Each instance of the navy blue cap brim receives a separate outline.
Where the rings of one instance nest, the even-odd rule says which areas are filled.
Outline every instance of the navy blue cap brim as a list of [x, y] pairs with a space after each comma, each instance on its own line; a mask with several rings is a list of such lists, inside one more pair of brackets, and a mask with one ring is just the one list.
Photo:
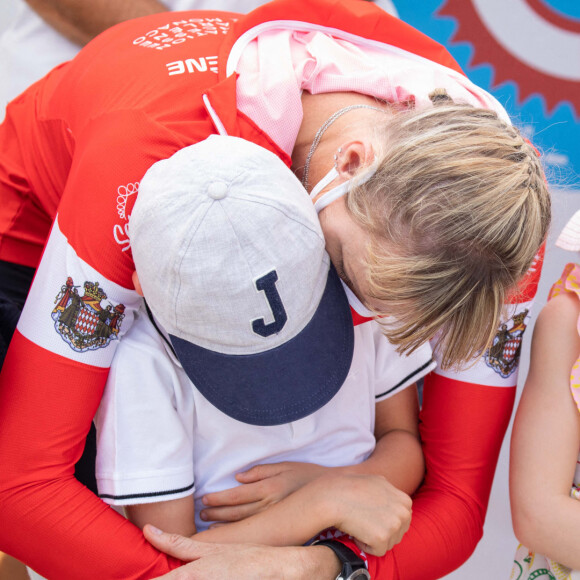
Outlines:
[[194, 385], [213, 406], [234, 419], [251, 425], [267, 426], [283, 424], [304, 418], [327, 404], [339, 390], [347, 377], [352, 361], [354, 345], [354, 333], [352, 317], [348, 300], [336, 271], [331, 266], [323, 296], [317, 309], [311, 320], [297, 336], [276, 348], [253, 355], [229, 355], [209, 350], [170, 334], [171, 342], [184, 369]]

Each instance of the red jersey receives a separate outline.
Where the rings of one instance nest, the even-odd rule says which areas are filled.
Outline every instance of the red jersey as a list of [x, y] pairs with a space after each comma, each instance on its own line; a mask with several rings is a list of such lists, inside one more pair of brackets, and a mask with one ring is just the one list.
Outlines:
[[[459, 67], [443, 47], [371, 4], [352, 0], [278, 0], [245, 16], [214, 12], [163, 13], [120, 24], [96, 38], [71, 62], [57, 68], [9, 105], [5, 122], [0, 128], [0, 190], [6, 202], [0, 210], [0, 259], [36, 267], [50, 229], [50, 236], [20, 322], [0, 377], [0, 502], [1, 509], [0, 548], [22, 560], [47, 577], [63, 579], [151, 578], [165, 573], [180, 563], [153, 549], [135, 526], [114, 512], [74, 479], [74, 468], [101, 396], [116, 344], [129, 327], [140, 300], [131, 283], [133, 267], [127, 224], [142, 176], [152, 164], [213, 133], [222, 132], [247, 139], [275, 152], [290, 166], [290, 159], [264, 131], [236, 108], [236, 75], [226, 75], [227, 58], [238, 40], [268, 22], [304, 23], [319, 29], [390, 44], [458, 71]], [[426, 382], [420, 423], [428, 472], [424, 484], [415, 496], [411, 529], [401, 542], [383, 558], [368, 557], [372, 578], [429, 580], [453, 570], [469, 556], [480, 537], [496, 461], [513, 405], [518, 348], [525, 312], [535, 292], [541, 264], [540, 259], [525, 288], [524, 306], [512, 305], [513, 320], [498, 335], [496, 349], [465, 373], [433, 372]]]

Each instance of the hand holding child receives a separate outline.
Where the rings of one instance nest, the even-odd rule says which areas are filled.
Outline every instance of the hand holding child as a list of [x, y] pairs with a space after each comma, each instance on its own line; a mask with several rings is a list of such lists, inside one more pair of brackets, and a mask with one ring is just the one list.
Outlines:
[[155, 580], [204, 580], [208, 578], [235, 578], [239, 580], [253, 580], [258, 576], [263, 580], [277, 580], [280, 576], [280, 570], [284, 569], [284, 578], [291, 580], [302, 580], [317, 578], [323, 580], [335, 578], [341, 568], [334, 553], [324, 547], [275, 547], [250, 544], [223, 544], [199, 542], [177, 534], [164, 533], [149, 525], [144, 527], [144, 535], [156, 548], [176, 558], [188, 563]]

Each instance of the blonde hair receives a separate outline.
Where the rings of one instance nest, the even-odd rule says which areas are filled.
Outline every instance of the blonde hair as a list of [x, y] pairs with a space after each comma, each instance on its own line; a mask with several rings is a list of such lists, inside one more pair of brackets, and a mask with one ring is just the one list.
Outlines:
[[384, 331], [390, 341], [399, 346], [399, 351], [411, 351], [428, 340], [436, 338], [444, 369], [473, 359], [489, 346], [498, 328], [504, 303], [529, 268], [547, 234], [551, 211], [550, 197], [538, 154], [516, 129], [506, 124], [492, 111], [451, 103], [437, 94], [437, 106], [426, 110], [398, 112], [390, 117], [380, 135], [384, 148], [379, 157], [379, 167], [372, 179], [351, 188], [346, 204], [353, 216], [372, 236], [368, 250], [369, 290], [373, 298], [385, 301], [397, 314], [395, 321], [384, 322]]

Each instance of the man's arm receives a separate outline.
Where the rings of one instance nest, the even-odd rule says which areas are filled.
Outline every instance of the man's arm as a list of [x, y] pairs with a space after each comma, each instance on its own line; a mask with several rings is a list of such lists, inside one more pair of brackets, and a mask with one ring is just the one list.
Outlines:
[[[145, 542], [139, 530], [107, 506], [74, 478], [74, 465], [81, 455], [85, 438], [104, 385], [107, 369], [91, 367], [50, 354], [24, 337], [17, 330], [0, 376], [0, 462], [2, 466], [0, 473], [0, 549], [25, 562], [45, 577], [66, 580], [106, 578], [103, 571], [116, 571], [120, 577], [133, 580], [149, 578], [176, 567], [179, 563], [160, 554]], [[50, 374], [45, 371], [52, 355]], [[58, 377], [66, 377], [64, 384]]]
[[116, 0], [95, 0], [88, 2], [81, 0], [26, 0], [29, 6], [34, 10], [52, 27], [74, 43], [83, 46], [104, 30], [122, 21], [155, 13], [167, 11], [166, 5], [157, 0], [124, 0], [120, 2]]
[[191, 562], [177, 570], [156, 579], [159, 580], [204, 580], [208, 578], [236, 578], [236, 580], [255, 580], [258, 569], [260, 580], [278, 580], [282, 577], [286, 580], [309, 580], [313, 578], [320, 580], [334, 580], [341, 570], [341, 566], [333, 551], [326, 546], [292, 547], [275, 547], [250, 544], [211, 544], [172, 534], [164, 533], [147, 525], [144, 530], [145, 537], [160, 550], [181, 560]]
[[472, 553], [483, 532], [483, 525], [496, 464], [504, 434], [510, 419], [516, 388], [499, 388], [447, 381], [433, 374], [425, 383], [421, 430], [426, 463], [425, 481], [413, 498], [413, 521], [410, 529], [400, 544], [382, 558], [369, 557], [369, 569], [372, 577], [381, 580], [429, 580], [439, 578], [459, 567]]

